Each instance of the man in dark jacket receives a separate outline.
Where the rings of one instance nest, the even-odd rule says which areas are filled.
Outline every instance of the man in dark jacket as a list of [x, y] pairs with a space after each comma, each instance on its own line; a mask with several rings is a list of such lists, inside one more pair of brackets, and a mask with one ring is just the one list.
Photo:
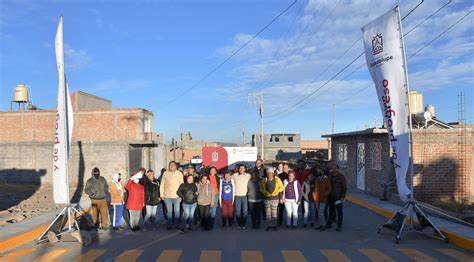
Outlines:
[[[278, 226], [281, 226], [283, 223], [283, 217], [285, 209], [285, 208], [283, 203], [279, 203], [278, 206]], [[283, 163], [283, 172], [278, 175], [278, 176], [282, 182], [288, 179], [289, 165], [288, 163]]]
[[256, 172], [258, 172], [260, 178], [262, 178], [266, 176], [265, 171], [264, 165], [263, 164], [263, 160], [259, 159], [257, 159], [255, 163], [255, 167], [252, 169], [251, 173]]
[[158, 204], [160, 203], [160, 196], [159, 192], [160, 184], [156, 178], [153, 170], [148, 170], [145, 177], [142, 178], [143, 184], [144, 186], [145, 196], [146, 214], [144, 219], [144, 223], [152, 224], [152, 219], [155, 224], [157, 221], [156, 216]]
[[[104, 177], [100, 176], [100, 170], [95, 166], [92, 171], [92, 177], [87, 180], [85, 188], [85, 193], [90, 197], [91, 201], [91, 214], [93, 222], [96, 227], [104, 230], [108, 230], [108, 224], [109, 220], [108, 215], [108, 208], [107, 206], [106, 195], [109, 190], [107, 181]], [[99, 213], [100, 217], [101, 227], [99, 227]]]
[[347, 191], [347, 186], [345, 176], [338, 171], [338, 166], [334, 164], [330, 164], [329, 169], [331, 174], [330, 178], [331, 188], [331, 192], [328, 198], [329, 219], [328, 219], [326, 227], [328, 229], [332, 227], [332, 223], [335, 221], [336, 211], [337, 213], [337, 226], [336, 230], [341, 231], [343, 219], [343, 203], [345, 199]]

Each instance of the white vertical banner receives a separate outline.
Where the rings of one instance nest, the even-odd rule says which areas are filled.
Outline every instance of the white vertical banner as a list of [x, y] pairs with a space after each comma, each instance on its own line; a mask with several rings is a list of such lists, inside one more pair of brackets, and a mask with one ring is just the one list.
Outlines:
[[55, 132], [53, 154], [53, 190], [54, 200], [56, 204], [69, 204], [70, 200], [69, 195], [68, 165], [69, 157], [69, 151], [71, 140], [73, 124], [73, 114], [71, 101], [65, 75], [64, 64], [63, 22], [63, 20], [61, 16], [59, 23], [55, 39], [55, 47], [56, 57], [59, 79], [58, 92], [57, 109], [55, 127]]
[[407, 201], [410, 191], [406, 183], [406, 178], [409, 162], [409, 117], [407, 95], [407, 78], [405, 70], [406, 63], [404, 53], [401, 23], [398, 5], [385, 14], [374, 20], [362, 28], [366, 59], [368, 68], [375, 85], [380, 105], [392, 150], [392, 158], [396, 176], [398, 192], [402, 201]]

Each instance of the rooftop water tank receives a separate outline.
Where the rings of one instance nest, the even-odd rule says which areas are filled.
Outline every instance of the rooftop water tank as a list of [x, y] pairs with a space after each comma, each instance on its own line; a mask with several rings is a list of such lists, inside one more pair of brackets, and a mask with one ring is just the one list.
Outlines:
[[415, 114], [419, 113], [424, 112], [423, 107], [423, 95], [420, 93], [416, 91], [410, 91], [409, 95], [410, 111], [411, 114]]
[[19, 84], [15, 87], [14, 92], [14, 97], [13, 101], [19, 103], [25, 102], [29, 102], [29, 92], [27, 87], [23, 84]]

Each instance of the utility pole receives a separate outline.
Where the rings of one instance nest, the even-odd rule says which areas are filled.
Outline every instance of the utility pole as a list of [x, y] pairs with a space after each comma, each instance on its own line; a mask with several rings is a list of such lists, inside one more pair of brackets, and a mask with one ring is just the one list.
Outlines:
[[258, 104], [259, 106], [260, 117], [261, 133], [261, 137], [260, 141], [261, 145], [261, 157], [263, 161], [265, 160], [264, 149], [264, 106], [263, 95], [262, 91], [257, 93], [249, 93], [248, 96], [248, 103], [253, 104]]
[[331, 133], [334, 134], [335, 128], [335, 104], [332, 104], [332, 129]]
[[245, 143], [245, 133], [244, 122], [242, 122], [242, 144], [244, 147]]
[[176, 151], [175, 140], [176, 139], [172, 138], [172, 142], [171, 144], [173, 152], [173, 161], [176, 161]]

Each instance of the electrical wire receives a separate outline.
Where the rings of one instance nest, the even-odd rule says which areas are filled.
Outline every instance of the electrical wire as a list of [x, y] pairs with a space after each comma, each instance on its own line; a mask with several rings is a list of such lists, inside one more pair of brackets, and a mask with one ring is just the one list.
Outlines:
[[187, 89], [174, 98], [167, 102], [162, 105], [158, 110], [168, 108], [167, 106], [175, 102], [180, 99], [186, 94], [198, 86], [208, 78], [220, 68], [230, 60], [255, 39], [276, 21], [289, 10], [292, 6], [296, 4], [297, 0], [295, 0], [289, 5], [269, 22], [255, 34], [247, 41], [236, 50], [233, 53], [207, 73], [195, 83]]

